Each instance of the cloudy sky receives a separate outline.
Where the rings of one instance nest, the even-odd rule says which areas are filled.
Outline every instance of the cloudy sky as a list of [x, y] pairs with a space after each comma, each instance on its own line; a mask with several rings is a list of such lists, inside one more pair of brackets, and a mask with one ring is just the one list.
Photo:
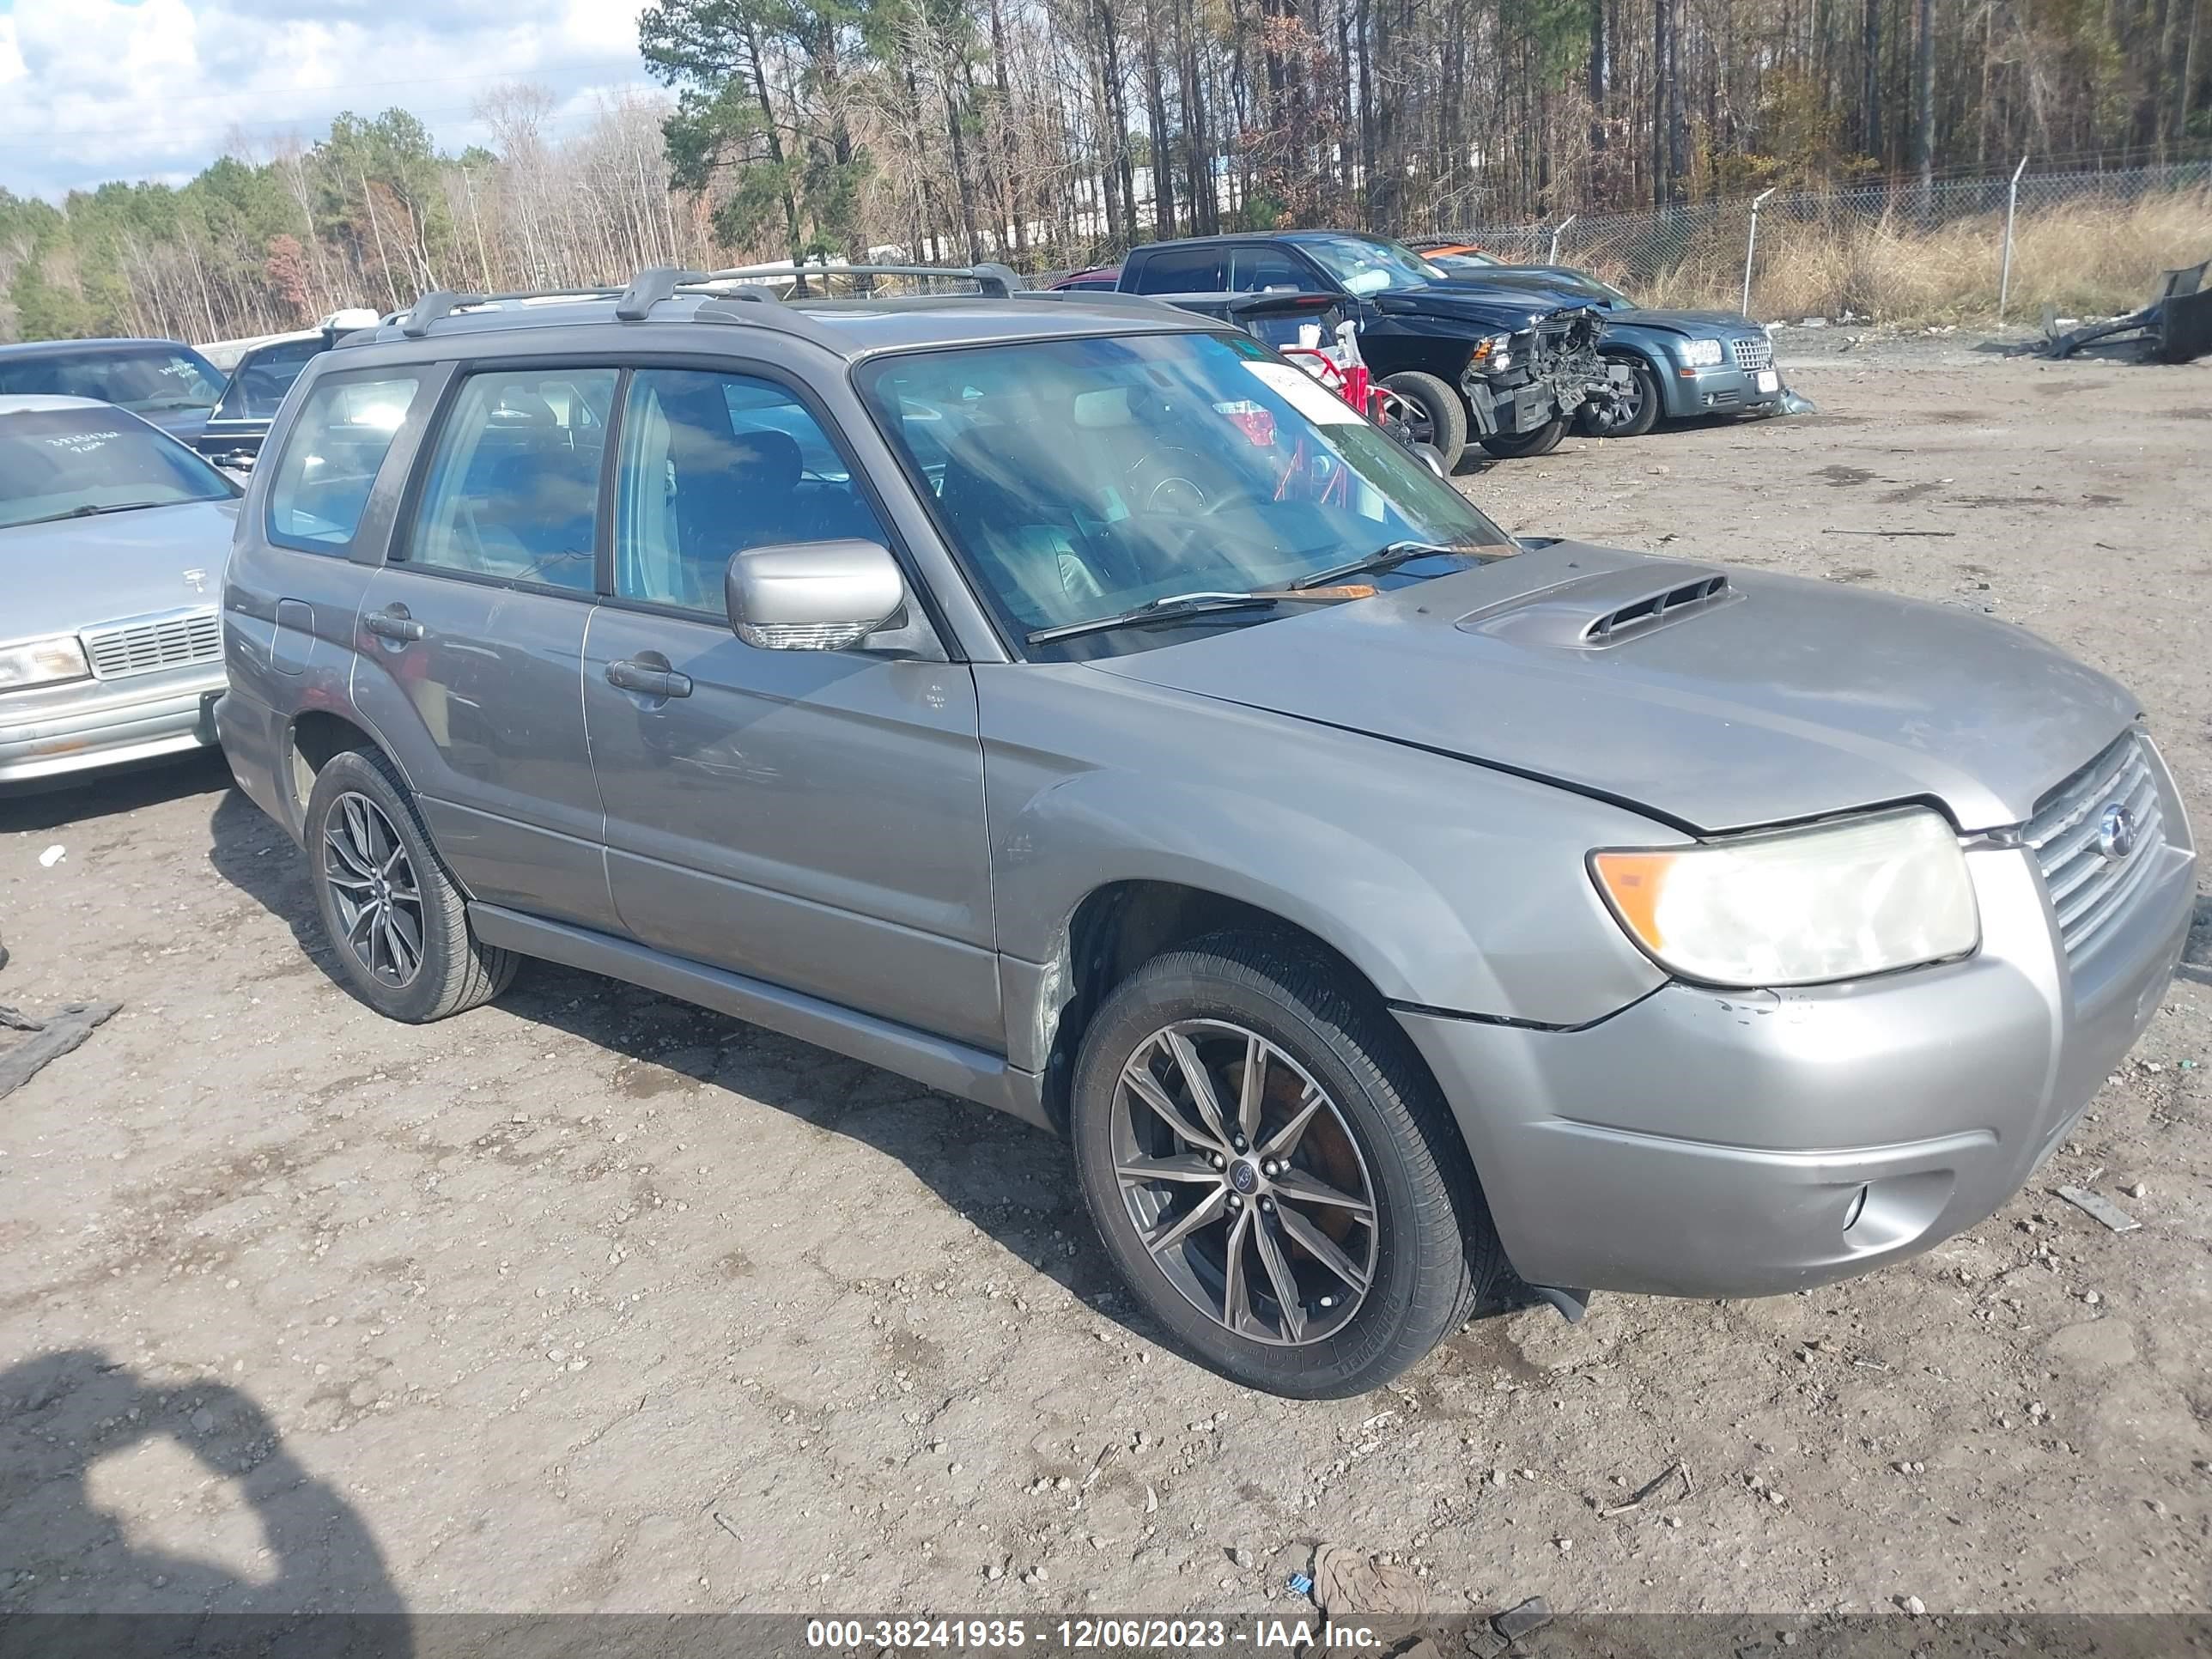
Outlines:
[[647, 82], [636, 50], [635, 18], [642, 0], [0, 0], [0, 187], [51, 198], [112, 179], [185, 180], [222, 153], [240, 128], [252, 140], [318, 136], [343, 108], [370, 115], [397, 104], [418, 114], [449, 150], [483, 136], [471, 113], [475, 100], [501, 82], [524, 80], [550, 87], [563, 101], [555, 130], [580, 125], [601, 94]]

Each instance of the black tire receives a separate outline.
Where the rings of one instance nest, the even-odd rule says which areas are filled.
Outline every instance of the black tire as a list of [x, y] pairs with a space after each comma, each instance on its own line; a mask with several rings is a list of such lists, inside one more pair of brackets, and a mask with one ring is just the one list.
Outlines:
[[[1115, 989], [1086, 1032], [1079, 1054], [1071, 1098], [1071, 1136], [1079, 1181], [1106, 1249], [1139, 1300], [1189, 1355], [1237, 1382], [1281, 1396], [1315, 1399], [1351, 1396], [1387, 1383], [1464, 1322], [1504, 1260], [1480, 1187], [1446, 1103], [1415, 1052], [1371, 994], [1339, 967], [1296, 941], [1224, 933], [1150, 961]], [[1300, 1141], [1291, 1158], [1340, 1188], [1349, 1146], [1374, 1218], [1341, 1219], [1333, 1237], [1346, 1252], [1364, 1249], [1368, 1279], [1348, 1310], [1327, 1315], [1325, 1263], [1283, 1228], [1328, 1212], [1284, 1215], [1297, 1200], [1282, 1164], [1264, 1165], [1283, 1201], [1255, 1199], [1246, 1217], [1259, 1267], [1244, 1268], [1249, 1335], [1231, 1329], [1220, 1309], [1202, 1308], [1193, 1294], [1209, 1293], [1223, 1304], [1223, 1254], [1238, 1237], [1226, 1212], [1158, 1257], [1148, 1248], [1117, 1170], [1117, 1123], [1150, 1121], [1123, 1069], [1161, 1052], [1155, 1035], [1186, 1023], [1222, 1023], [1234, 1054], [1240, 1032], [1274, 1048], [1265, 1078], [1286, 1083], [1290, 1107], [1311, 1100], [1297, 1073], [1326, 1096], [1328, 1135]], [[1299, 1339], [1267, 1281], [1285, 1260], [1313, 1288], [1291, 1281], [1300, 1318], [1319, 1328]], [[1258, 1161], [1282, 1129], [1280, 1096], [1260, 1107], [1264, 1127], [1238, 1164]], [[1187, 1174], [1153, 1188], [1210, 1194]], [[1156, 1235], [1179, 1224], [1165, 1205], [1156, 1217]], [[1272, 1225], [1272, 1245], [1255, 1237]]]
[[[483, 945], [469, 925], [465, 900], [436, 853], [410, 793], [389, 759], [373, 749], [339, 752], [321, 768], [307, 803], [303, 833], [318, 908], [343, 983], [360, 1000], [386, 1018], [407, 1023], [428, 1023], [477, 1006], [502, 993], [514, 978], [518, 960], [512, 952]], [[370, 924], [367, 945], [356, 944], [362, 907], [347, 895], [365, 887], [357, 863], [349, 869], [342, 848], [356, 844], [355, 830], [362, 823], [404, 856], [395, 868], [413, 877], [410, 888], [387, 876], [386, 912], [394, 915], [393, 933], [378, 938], [380, 929]], [[410, 972], [380, 972], [374, 964], [386, 940], [396, 938], [404, 963], [406, 943], [415, 944]], [[361, 801], [374, 806], [382, 823], [359, 808]], [[417, 896], [412, 906], [397, 896], [408, 890]]]
[[1430, 443], [1437, 452], [1448, 476], [1456, 465], [1466, 444], [1468, 424], [1467, 409], [1458, 392], [1438, 376], [1413, 370], [1387, 376], [1381, 384], [1417, 406], [1429, 432], [1425, 437], [1417, 425], [1407, 436], [1408, 441]]
[[1567, 416], [1556, 416], [1540, 427], [1522, 433], [1490, 434], [1480, 439], [1481, 446], [1492, 455], [1504, 459], [1524, 459], [1547, 454], [1557, 447], [1565, 434], [1568, 423]]
[[1605, 438], [1629, 438], [1644, 435], [1656, 424], [1662, 411], [1662, 391], [1651, 368], [1639, 359], [1624, 356], [1607, 360], [1627, 367], [1631, 372], [1632, 412], [1624, 420], [1610, 423], [1599, 416], [1594, 404], [1587, 403], [1577, 411], [1577, 429], [1586, 435]]

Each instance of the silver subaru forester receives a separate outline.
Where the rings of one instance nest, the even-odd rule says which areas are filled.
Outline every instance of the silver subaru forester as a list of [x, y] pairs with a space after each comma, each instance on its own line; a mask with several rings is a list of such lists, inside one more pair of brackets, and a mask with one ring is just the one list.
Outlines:
[[609, 974], [842, 1051], [1063, 1133], [1103, 1243], [1160, 1330], [1230, 1377], [1286, 1395], [1340, 1396], [1386, 1382], [1454, 1328], [1504, 1267], [1571, 1313], [1592, 1289], [1715, 1297], [1794, 1291], [1896, 1261], [1990, 1215], [2051, 1151], [2157, 1007], [2189, 928], [2196, 859], [2177, 792], [2124, 689], [2014, 627], [1958, 611], [1747, 570], [1568, 543], [1515, 543], [1392, 440], [1252, 338], [1141, 301], [1034, 295], [981, 267], [975, 296], [781, 302], [696, 273], [647, 272], [625, 291], [556, 300], [441, 295], [314, 360], [283, 404], [245, 501], [222, 601], [230, 690], [217, 718], [240, 785], [301, 842], [337, 960], [356, 994], [395, 1019], [437, 1019], [498, 994], [524, 955]]

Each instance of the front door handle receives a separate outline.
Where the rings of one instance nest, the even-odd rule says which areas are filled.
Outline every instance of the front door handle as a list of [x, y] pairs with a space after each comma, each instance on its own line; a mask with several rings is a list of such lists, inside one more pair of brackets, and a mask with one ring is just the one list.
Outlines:
[[607, 682], [621, 689], [660, 698], [685, 697], [692, 694], [693, 682], [689, 677], [663, 665], [639, 660], [623, 659], [610, 662], [605, 671]]
[[427, 633], [423, 624], [410, 617], [404, 605], [395, 604], [382, 611], [368, 614], [363, 623], [370, 632], [386, 639], [401, 642], [410, 642], [422, 640]]

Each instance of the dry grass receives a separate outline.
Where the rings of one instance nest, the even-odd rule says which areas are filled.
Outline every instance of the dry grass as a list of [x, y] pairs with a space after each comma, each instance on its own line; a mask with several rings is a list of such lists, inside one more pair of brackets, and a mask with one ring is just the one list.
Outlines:
[[[1923, 230], [1899, 212], [1877, 220], [1798, 220], [1778, 215], [1762, 218], [1752, 292], [1752, 313], [1767, 319], [1856, 314], [1881, 323], [1924, 323], [1989, 319], [1997, 308], [2004, 224], [2001, 214], [1960, 220]], [[2150, 298], [2160, 271], [2212, 257], [2212, 190], [2168, 193], [2127, 203], [2082, 201], [2053, 207], [2022, 207], [2016, 222], [2008, 317], [2032, 322], [2048, 302], [2069, 317], [2113, 314], [2136, 309]], [[1717, 226], [1680, 262], [1639, 286], [1654, 304], [1735, 307], [1742, 279], [1742, 224]]]

